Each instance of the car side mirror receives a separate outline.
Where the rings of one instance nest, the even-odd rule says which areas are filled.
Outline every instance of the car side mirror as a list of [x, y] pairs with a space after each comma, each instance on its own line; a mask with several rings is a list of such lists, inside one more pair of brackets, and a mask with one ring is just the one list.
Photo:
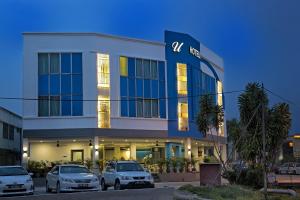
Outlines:
[[31, 175], [29, 176], [33, 176], [35, 174], [31, 172], [27, 174]]

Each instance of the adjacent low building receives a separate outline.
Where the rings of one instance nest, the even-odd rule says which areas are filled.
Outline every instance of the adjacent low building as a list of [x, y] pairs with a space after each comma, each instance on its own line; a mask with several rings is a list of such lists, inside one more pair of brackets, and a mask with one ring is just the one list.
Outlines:
[[22, 144], [22, 117], [2, 107], [0, 107], [0, 165], [9, 165], [20, 164], [22, 158], [21, 154]]
[[224, 123], [220, 130], [213, 130], [213, 136], [203, 137], [201, 133], [197, 130], [196, 117], [199, 111], [199, 102], [201, 95], [211, 94], [216, 104], [223, 105], [223, 93], [224, 71], [222, 59], [194, 38], [186, 34], [169, 31], [165, 31], [164, 42], [151, 41], [94, 33], [24, 33], [23, 95], [25, 99], [23, 104], [24, 154], [24, 162], [29, 160], [68, 161], [126, 159], [134, 159], [144, 163], [145, 158], [150, 156], [154, 161], [174, 157], [195, 158], [201, 160], [207, 155], [214, 155], [213, 138], [220, 145], [223, 157], [226, 157], [226, 132]]

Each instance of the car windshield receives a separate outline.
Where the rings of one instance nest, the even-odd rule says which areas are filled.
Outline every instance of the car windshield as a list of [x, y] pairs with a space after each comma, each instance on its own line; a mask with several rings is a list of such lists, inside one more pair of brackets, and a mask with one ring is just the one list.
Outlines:
[[117, 166], [117, 170], [118, 172], [131, 171], [144, 171], [140, 164], [136, 163], [118, 163]]
[[0, 176], [15, 176], [28, 175], [28, 173], [24, 168], [20, 167], [4, 167], [0, 168]]
[[62, 166], [60, 170], [60, 173], [64, 173], [62, 174], [69, 173], [90, 173], [90, 172], [86, 167], [76, 166]]

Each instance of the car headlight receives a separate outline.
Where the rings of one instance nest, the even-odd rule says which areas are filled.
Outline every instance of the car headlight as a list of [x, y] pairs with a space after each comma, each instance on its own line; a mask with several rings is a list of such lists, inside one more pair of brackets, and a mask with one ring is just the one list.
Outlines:
[[73, 180], [68, 178], [61, 178], [62, 181], [65, 182], [73, 183]]
[[121, 179], [124, 180], [131, 180], [133, 178], [129, 176], [122, 176]]
[[93, 177], [92, 182], [98, 182], [99, 181], [98, 178], [94, 178]]
[[31, 177], [27, 179], [26, 178], [26, 183], [31, 183], [32, 182], [32, 178]]

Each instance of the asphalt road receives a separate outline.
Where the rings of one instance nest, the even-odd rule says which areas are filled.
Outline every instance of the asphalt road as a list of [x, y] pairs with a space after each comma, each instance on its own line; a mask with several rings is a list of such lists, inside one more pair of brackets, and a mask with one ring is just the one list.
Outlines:
[[145, 200], [173, 200], [173, 194], [175, 190], [174, 188], [156, 188], [152, 189], [136, 189], [117, 191], [112, 190], [95, 192], [85, 192], [67, 193], [63, 193], [57, 194], [53, 193], [47, 194], [41, 191], [29, 196], [23, 196], [5, 197], [1, 197], [1, 200], [98, 200], [102, 199], [109, 200], [116, 200], [120, 199], [125, 200], [140, 200], [138, 199]]

